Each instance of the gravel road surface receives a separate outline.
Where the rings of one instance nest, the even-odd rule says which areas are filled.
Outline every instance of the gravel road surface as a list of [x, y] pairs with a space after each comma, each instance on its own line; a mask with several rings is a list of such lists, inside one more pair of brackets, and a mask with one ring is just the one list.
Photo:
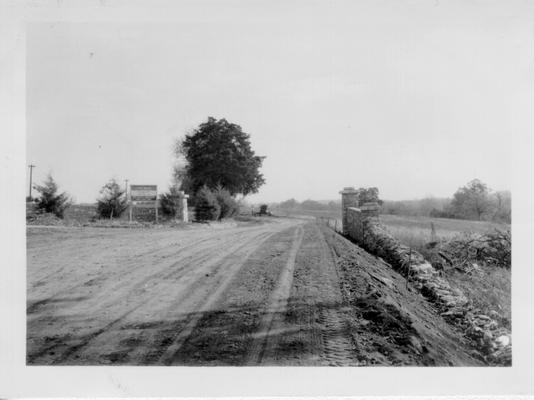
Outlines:
[[355, 334], [355, 320], [362, 320], [347, 291], [352, 272], [340, 267], [333, 240], [314, 222], [302, 219], [266, 218], [261, 221], [184, 229], [163, 228], [141, 229], [105, 228], [29, 227], [27, 241], [27, 363], [34, 365], [315, 365], [350, 366], [377, 364], [450, 365], [476, 363], [448, 327], [440, 323], [436, 329], [441, 332], [441, 345], [448, 346], [446, 338], [450, 337], [451, 352], [430, 357], [431, 351], [426, 349], [424, 332], [409, 331], [401, 343], [390, 342], [404, 357], [391, 357], [392, 351], [376, 349], [372, 338], [362, 344]]

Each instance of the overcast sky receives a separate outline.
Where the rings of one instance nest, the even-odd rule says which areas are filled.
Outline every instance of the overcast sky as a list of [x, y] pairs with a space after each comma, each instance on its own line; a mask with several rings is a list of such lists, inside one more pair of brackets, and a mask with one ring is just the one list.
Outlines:
[[510, 189], [511, 135], [519, 126], [513, 110], [525, 108], [526, 93], [533, 90], [533, 6], [517, 2], [452, 2], [436, 1], [397, 2], [221, 2], [205, 8], [191, 3], [173, 10], [181, 16], [175, 23], [48, 23], [27, 25], [27, 161], [37, 165], [33, 180], [40, 184], [48, 172], [79, 202], [94, 202], [102, 185], [111, 178], [136, 184], [157, 184], [160, 191], [168, 189], [173, 162], [172, 143], [212, 115], [239, 124], [250, 136], [256, 154], [266, 156], [262, 170], [267, 182], [250, 201], [281, 201], [289, 198], [336, 199], [343, 186], [377, 186], [385, 199], [411, 199], [428, 195], [448, 196], [472, 178], [480, 178], [495, 189]]

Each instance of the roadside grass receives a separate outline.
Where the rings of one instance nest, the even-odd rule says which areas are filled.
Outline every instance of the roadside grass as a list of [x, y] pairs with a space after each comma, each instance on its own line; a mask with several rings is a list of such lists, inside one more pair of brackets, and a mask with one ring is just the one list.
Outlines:
[[422, 239], [426, 237], [430, 242], [431, 228], [431, 223], [433, 223], [438, 237], [444, 239], [448, 239], [460, 233], [470, 232], [477, 233], [485, 233], [496, 228], [501, 229], [507, 229], [511, 226], [508, 224], [497, 223], [486, 221], [478, 221], [438, 218], [402, 216], [381, 214], [380, 219], [381, 223], [385, 225], [392, 233], [396, 232], [403, 237], [403, 234], [414, 235]]
[[444, 276], [452, 286], [461, 290], [471, 302], [474, 307], [478, 309], [484, 314], [493, 318], [499, 322], [501, 326], [511, 330], [511, 270], [489, 265], [483, 265], [478, 268], [474, 268], [467, 273], [451, 268], [444, 271]]
[[[497, 229], [510, 229], [510, 224], [497, 223], [486, 221], [477, 221], [437, 218], [388, 215], [380, 215], [380, 221], [388, 230], [393, 235], [402, 243], [411, 247], [419, 252], [426, 257], [431, 255], [426, 245], [430, 242], [434, 240], [442, 241], [451, 239], [456, 236], [463, 233], [485, 233]], [[435, 238], [432, 237], [431, 228], [433, 222], [435, 230]]]

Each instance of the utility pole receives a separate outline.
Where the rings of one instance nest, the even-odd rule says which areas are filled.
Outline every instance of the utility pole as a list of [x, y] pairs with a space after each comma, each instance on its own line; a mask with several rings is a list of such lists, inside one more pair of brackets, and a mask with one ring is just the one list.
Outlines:
[[37, 167], [31, 163], [28, 167], [30, 168], [30, 175], [29, 192], [29, 196], [30, 202], [32, 199], [32, 176], [33, 168]]
[[129, 221], [131, 224], [132, 220], [132, 206], [129, 195], [128, 194], [128, 184], [129, 180], [127, 179], [125, 179], [125, 194], [128, 206]]

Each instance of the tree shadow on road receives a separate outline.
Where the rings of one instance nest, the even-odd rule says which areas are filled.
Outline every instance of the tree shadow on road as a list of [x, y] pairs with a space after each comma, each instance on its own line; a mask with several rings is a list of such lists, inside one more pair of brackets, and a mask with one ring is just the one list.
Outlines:
[[[277, 312], [271, 314], [271, 325], [264, 331], [259, 330], [266, 311], [264, 305], [250, 303], [231, 306], [223, 309], [197, 313], [174, 313], [172, 319], [132, 322], [131, 318], [127, 321], [84, 335], [68, 334], [63, 337], [45, 338], [37, 348], [28, 349], [28, 364], [35, 365], [49, 364], [70, 365], [164, 365], [209, 366], [276, 365], [448, 365], [446, 361], [431, 359], [410, 321], [390, 310], [379, 307], [375, 304], [365, 304], [367, 312], [364, 318], [357, 308], [349, 307], [340, 303], [318, 303], [312, 298], [290, 298], [286, 307], [282, 304]], [[111, 352], [108, 347], [99, 353], [99, 347], [90, 344], [102, 334], [117, 342]], [[191, 321], [195, 322], [192, 330], [186, 338], [178, 339]], [[255, 358], [250, 357], [252, 347], [260, 350]]]

